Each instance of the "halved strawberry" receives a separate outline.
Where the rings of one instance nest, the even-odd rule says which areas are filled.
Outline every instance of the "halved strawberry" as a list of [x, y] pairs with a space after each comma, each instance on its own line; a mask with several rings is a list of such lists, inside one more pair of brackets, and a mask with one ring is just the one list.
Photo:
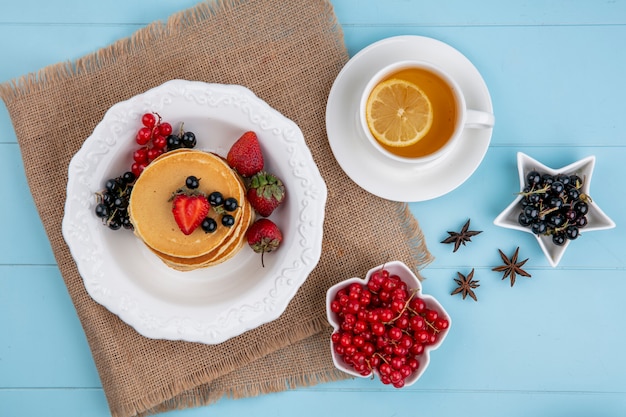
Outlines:
[[174, 197], [172, 210], [175, 220], [182, 232], [186, 235], [190, 235], [202, 222], [209, 212], [210, 206], [206, 198], [202, 195], [196, 195], [192, 196], [183, 194], [179, 194]]

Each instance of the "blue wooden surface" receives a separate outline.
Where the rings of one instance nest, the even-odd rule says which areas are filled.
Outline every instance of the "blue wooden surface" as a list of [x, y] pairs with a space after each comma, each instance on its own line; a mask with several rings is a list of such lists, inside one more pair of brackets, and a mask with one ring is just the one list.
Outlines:
[[[482, 165], [464, 185], [439, 199], [410, 205], [422, 227], [435, 260], [425, 271], [424, 291], [437, 297], [454, 319], [454, 327], [443, 346], [433, 354], [430, 368], [415, 386], [398, 390], [367, 380], [350, 380], [240, 400], [224, 399], [211, 406], [167, 413], [179, 417], [251, 415], [264, 416], [372, 415], [477, 416], [626, 416], [626, 335], [623, 322], [626, 317], [626, 253], [623, 228], [626, 223], [626, 200], [622, 169], [626, 155], [626, 80], [626, 55], [622, 46], [626, 35], [626, 1], [539, 1], [510, 3], [494, 0], [391, 1], [333, 0], [351, 56], [372, 42], [394, 35], [409, 34], [428, 36], [447, 42], [465, 54], [481, 72], [491, 92], [497, 119], [492, 142]], [[0, 269], [0, 416], [109, 416], [109, 412], [87, 342], [60, 275], [27, 187], [16, 139], [5, 106], [0, 106]], [[6, 81], [57, 62], [75, 59], [128, 35], [147, 24], [195, 4], [195, 0], [86, 2], [81, 0], [5, 0], [0, 12], [0, 81]], [[585, 234], [570, 246], [558, 268], [551, 268], [530, 235], [493, 226], [493, 218], [510, 203], [518, 185], [515, 154], [520, 150], [550, 166], [560, 167], [592, 154], [598, 158], [591, 186], [593, 199], [618, 224], [615, 229]], [[498, 248], [510, 253], [519, 245], [532, 279], [520, 278], [513, 289], [490, 269], [499, 264]], [[439, 244], [449, 230], [458, 229], [470, 217], [474, 228], [485, 231], [454, 255], [449, 245]], [[450, 296], [456, 271], [467, 272], [475, 267], [479, 302]]]

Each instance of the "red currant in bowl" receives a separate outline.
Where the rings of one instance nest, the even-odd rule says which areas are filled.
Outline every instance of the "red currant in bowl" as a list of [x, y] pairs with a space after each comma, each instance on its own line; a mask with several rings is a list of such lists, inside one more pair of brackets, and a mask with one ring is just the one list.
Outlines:
[[451, 325], [451, 318], [434, 297], [422, 293], [420, 282], [412, 271], [401, 261], [393, 261], [370, 269], [364, 279], [356, 277], [337, 283], [327, 291], [326, 306], [328, 320], [334, 329], [330, 342], [332, 359], [337, 368], [355, 377], [370, 377], [375, 374], [383, 384], [399, 388], [414, 384], [426, 370], [430, 361], [430, 352], [442, 345]]

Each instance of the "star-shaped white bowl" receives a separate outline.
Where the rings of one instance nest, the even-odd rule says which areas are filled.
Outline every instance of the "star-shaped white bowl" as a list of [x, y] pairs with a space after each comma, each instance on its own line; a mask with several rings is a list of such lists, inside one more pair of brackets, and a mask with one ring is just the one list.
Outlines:
[[[595, 162], [595, 156], [590, 156], [559, 169], [550, 168], [521, 152], [517, 152], [517, 159], [520, 187], [520, 193], [525, 186], [526, 176], [530, 171], [535, 170], [541, 173], [555, 174], [565, 174], [569, 175], [576, 174], [583, 179], [582, 193], [592, 196], [590, 192], [590, 184]], [[556, 268], [572, 240], [568, 240], [561, 246], [553, 244], [551, 236], [535, 235], [530, 228], [519, 225], [518, 218], [521, 210], [522, 195], [518, 195], [516, 199], [501, 213], [494, 219], [494, 224], [498, 226], [526, 232], [534, 235], [551, 266]], [[580, 240], [584, 233], [594, 231], [614, 228], [615, 224], [600, 208], [595, 202], [589, 201], [589, 213], [587, 214], [588, 224], [580, 230]]]

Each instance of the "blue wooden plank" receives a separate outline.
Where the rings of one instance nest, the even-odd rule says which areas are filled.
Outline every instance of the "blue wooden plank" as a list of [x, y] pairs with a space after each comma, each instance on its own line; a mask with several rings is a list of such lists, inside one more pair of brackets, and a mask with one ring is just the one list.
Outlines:
[[136, 0], [130, 4], [122, 0], [112, 0], [95, 8], [92, 4], [79, 0], [65, 0], [61, 2], [43, 2], [36, 0], [29, 0], [22, 2], [11, 2], [4, 4], [0, 24], [10, 26], [17, 24], [44, 25], [62, 25], [66, 24], [80, 26], [88, 26], [94, 24], [106, 24], [110, 23], [123, 24], [137, 24], [144, 25], [157, 20], [164, 20], [172, 14], [200, 3], [200, 0], [170, 0], [160, 1], [157, 6], [153, 1], [145, 0]]
[[60, 274], [56, 266], [14, 266], [0, 265], [0, 348], [0, 389], [19, 387], [23, 388], [44, 387], [100, 387], [99, 378], [83, 331]]
[[[318, 387], [237, 400], [223, 399], [210, 406], [174, 411], [164, 414], [169, 417], [227, 417], [253, 415], [264, 415], [276, 417], [307, 417], [351, 415], [376, 416], [380, 415], [427, 416], [452, 416], [465, 415], [487, 417], [506, 417], [548, 416], [587, 417], [591, 416], [608, 417], [621, 417], [626, 406], [626, 396], [622, 393], [591, 393], [568, 392], [548, 393], [532, 391], [510, 392], [500, 390], [493, 392], [471, 390], [466, 392], [405, 389], [393, 391], [389, 389], [373, 390], [356, 390], [351, 382], [340, 382]], [[56, 416], [71, 417], [110, 417], [103, 392], [99, 390], [47, 390], [43, 389], [33, 390], [16, 389], [8, 391], [0, 389], [0, 399], [5, 415], [24, 417]]]
[[490, 0], [478, 2], [467, 2], [460, 0], [446, 0], [434, 2], [426, 1], [391, 0], [383, 2], [374, 2], [358, 0], [340, 0], [333, 2], [337, 16], [343, 25], [361, 25], [365, 26], [384, 25], [439, 26], [476, 26], [531, 25], [535, 26], [552, 25], [568, 25], [574, 23], [578, 25], [605, 24], [623, 24], [626, 14], [626, 3], [622, 1], [610, 1], [594, 2], [590, 0], [584, 1], [574, 1], [560, 0], [548, 2], [504, 2], [496, 0]]
[[[496, 0], [485, 0], [478, 3], [459, 0], [448, 0], [433, 2], [421, 0], [389, 0], [384, 2], [355, 0], [336, 0], [332, 2], [339, 20], [344, 25], [396, 25], [441, 26], [461, 25], [465, 26], [496, 25], [570, 25], [623, 24], [626, 13], [626, 4], [623, 0], [609, 1], [579, 0], [575, 1], [561, 0], [546, 2], [515, 2], [509, 3]], [[31, 24], [68, 24], [81, 25], [115, 23], [133, 24], [137, 23], [146, 24], [155, 20], [161, 20], [176, 12], [196, 5], [200, 0], [190, 0], [178, 1], [170, 0], [159, 2], [158, 7], [148, 0], [137, 0], [130, 4], [122, 0], [114, 0], [107, 2], [106, 7], [100, 6], [96, 12], [92, 5], [78, 0], [65, 0], [60, 4], [56, 2], [41, 2], [37, 0], [4, 4], [0, 24], [26, 23]]]
[[[0, 264], [54, 264], [55, 262], [48, 239], [34, 204], [26, 179], [19, 149], [17, 143], [7, 144], [0, 143], [0, 178], [5, 179], [0, 182], [0, 195], [6, 196], [0, 200], [0, 247]], [[44, 152], [45, 145], [42, 145], [42, 152]], [[56, 196], [50, 198], [60, 198]]]
[[[622, 117], [622, 97], [626, 96], [626, 85], [621, 78], [626, 71], [626, 55], [622, 54], [620, 40], [626, 38], [626, 25], [611, 26], [505, 27], [434, 27], [402, 26], [348, 27], [344, 29], [347, 46], [352, 55], [371, 43], [390, 36], [409, 34], [432, 37], [449, 43], [467, 56], [481, 72], [491, 92], [497, 120], [494, 132], [494, 143], [520, 146], [533, 144], [605, 146], [619, 146], [625, 144], [626, 118]], [[75, 59], [139, 30], [140, 26], [117, 25], [110, 27], [54, 26], [46, 29], [46, 37], [42, 39], [35, 25], [20, 29], [21, 43], [8, 42], [3, 48], [8, 56], [26, 56], [12, 65], [0, 67], [0, 80], [7, 81], [62, 61]], [[13, 142], [15, 138], [4, 107], [0, 119], [6, 131], [0, 134], [0, 142]], [[0, 39], [10, 39], [13, 29], [0, 25]], [[581, 40], [572, 43], [573, 38]]]
[[[449, 263], [444, 267], [433, 266], [425, 269], [423, 291], [437, 298], [452, 318], [453, 326], [443, 346], [432, 354], [429, 369], [413, 388], [421, 390], [487, 391], [493, 389], [508, 391], [589, 392], [626, 392], [626, 359], [618, 347], [624, 344], [624, 333], [619, 331], [626, 308], [620, 297], [626, 290], [623, 271], [617, 269], [602, 271], [602, 277], [587, 276], [587, 271], [577, 274], [568, 269], [528, 268], [532, 278], [519, 277], [514, 287], [489, 268], [477, 268], [475, 274], [481, 285], [476, 291], [479, 302], [451, 295], [457, 271], [467, 275], [470, 267], [460, 264]], [[0, 346], [0, 387], [92, 387], [99, 385], [82, 330], [59, 276], [48, 267], [0, 267], [0, 290], [2, 313], [0, 320], [3, 342]], [[354, 387], [368, 390], [380, 388], [375, 381], [363, 380]]]
[[[12, 60], [12, 65], [0, 65], [0, 82], [10, 81], [29, 73], [33, 73], [47, 66], [59, 63], [72, 61], [113, 43], [119, 39], [128, 37], [143, 26], [128, 24], [130, 25], [117, 24], [109, 26], [58, 25], [46, 26], [44, 32], [38, 25], [0, 25], [0, 50], [8, 56], [19, 56], [20, 59]], [[12, 42], [17, 31], [20, 35], [20, 42]]]

